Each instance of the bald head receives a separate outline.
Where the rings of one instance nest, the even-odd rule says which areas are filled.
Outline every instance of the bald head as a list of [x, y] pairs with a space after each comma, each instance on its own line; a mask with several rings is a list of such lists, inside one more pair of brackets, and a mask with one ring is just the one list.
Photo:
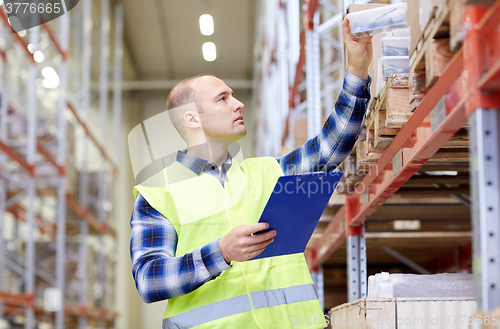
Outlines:
[[196, 105], [196, 109], [201, 113], [201, 109], [198, 105], [197, 98], [197, 92], [194, 86], [194, 81], [199, 78], [206, 76], [215, 76], [211, 74], [200, 74], [180, 81], [170, 92], [167, 98], [167, 107], [172, 123], [180, 135], [185, 139], [186, 127], [184, 121], [184, 114], [190, 107], [185, 105], [194, 103]]
[[191, 103], [196, 102], [196, 91], [193, 86], [193, 82], [197, 79], [205, 76], [209, 76], [216, 77], [211, 74], [200, 74], [183, 80], [178, 83], [170, 92], [167, 98], [167, 106], [168, 110], [177, 107]]

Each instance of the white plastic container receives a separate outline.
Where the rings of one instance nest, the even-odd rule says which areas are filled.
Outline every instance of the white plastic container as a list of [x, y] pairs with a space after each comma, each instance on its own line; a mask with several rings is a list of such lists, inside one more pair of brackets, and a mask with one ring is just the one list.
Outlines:
[[386, 33], [386, 37], [410, 37], [411, 35], [411, 33], [410, 28], [403, 28], [405, 29], [400, 29], [391, 31]]
[[393, 5], [389, 5], [367, 10], [347, 14], [346, 17], [350, 22], [352, 33], [357, 37], [361, 37], [363, 33], [367, 33], [371, 35], [381, 33], [388, 32], [397, 29], [408, 28], [407, 15], [407, 3], [400, 3]]
[[409, 52], [410, 45], [410, 37], [397, 37], [391, 38], [385, 37], [380, 39], [380, 45], [383, 51], [383, 56], [408, 56]]
[[384, 56], [380, 58], [379, 63], [382, 69], [382, 74], [384, 78], [389, 76], [390, 74], [399, 73], [409, 73], [409, 56]]

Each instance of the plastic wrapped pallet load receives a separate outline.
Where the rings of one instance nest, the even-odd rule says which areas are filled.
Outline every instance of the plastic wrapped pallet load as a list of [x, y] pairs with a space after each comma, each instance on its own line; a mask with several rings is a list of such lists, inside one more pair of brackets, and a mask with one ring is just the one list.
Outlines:
[[361, 299], [335, 307], [331, 311], [331, 315], [328, 320], [332, 328], [345, 329], [357, 328], [370, 329], [415, 329], [419, 328], [446, 329], [468, 329], [476, 311], [476, 302], [473, 296], [472, 274], [448, 274], [426, 275], [380, 273], [374, 276], [370, 276], [368, 283], [368, 298]]
[[386, 272], [382, 272], [368, 277], [368, 298], [383, 298], [406, 297], [470, 297], [474, 296], [473, 285], [473, 274], [446, 273], [429, 275], [405, 274], [390, 274]]

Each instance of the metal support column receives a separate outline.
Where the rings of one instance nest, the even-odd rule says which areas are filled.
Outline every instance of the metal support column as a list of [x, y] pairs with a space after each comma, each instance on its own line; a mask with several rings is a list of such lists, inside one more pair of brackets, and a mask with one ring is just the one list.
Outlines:
[[289, 85], [293, 85], [295, 77], [296, 66], [299, 60], [300, 54], [300, 7], [299, 0], [288, 0], [286, 4], [287, 20], [288, 40], [289, 62]]
[[286, 7], [283, 5], [278, 8], [278, 34], [277, 38], [278, 46], [277, 53], [278, 79], [277, 83], [279, 87], [280, 103], [280, 108], [276, 110], [278, 113], [276, 141], [275, 139], [277, 155], [279, 156], [281, 152], [283, 125], [285, 119], [289, 112], [289, 105], [288, 101], [289, 95], [288, 65], [289, 61], [288, 50], [288, 36], [286, 22]]
[[113, 127], [114, 135], [115, 155], [114, 162], [117, 166], [120, 162], [120, 147], [118, 147], [121, 143], [120, 137], [121, 125], [122, 99], [122, 65], [123, 49], [122, 45], [123, 31], [123, 6], [119, 4], [115, 6], [115, 15], [114, 60], [113, 87]]
[[[88, 123], [91, 96], [90, 91], [91, 58], [92, 52], [91, 46], [92, 22], [91, 0], [83, 0], [83, 8], [82, 18], [83, 30], [82, 47], [83, 51], [82, 56], [82, 117], [83, 125]], [[85, 218], [82, 218], [80, 229], [79, 271], [80, 275], [80, 282], [79, 301], [81, 312], [79, 319], [79, 329], [86, 329], [87, 323], [87, 279], [86, 275], [87, 271], [87, 238], [89, 229], [89, 225]], [[86, 215], [88, 212], [88, 174], [89, 136], [85, 133], [82, 138], [82, 163], [80, 181], [79, 198], [80, 204]]]
[[317, 258], [317, 249], [312, 247], [309, 251], [305, 253], [306, 259], [308, 260], [309, 270], [311, 274], [312, 279], [317, 292], [318, 298], [321, 304], [321, 308], [324, 309], [324, 284], [323, 267], [321, 266], [317, 267], [313, 265]]
[[[26, 161], [31, 170], [28, 176], [28, 183], [26, 191], [26, 220], [27, 228], [26, 232], [25, 269], [25, 293], [28, 299], [28, 303], [26, 310], [25, 328], [28, 329], [34, 328], [34, 311], [33, 307], [35, 276], [35, 243], [34, 239], [35, 219], [35, 199], [36, 195], [35, 172], [35, 159], [37, 138], [36, 134], [37, 116], [37, 107], [36, 84], [38, 72], [36, 63], [32, 60], [29, 66], [28, 91], [27, 100], [27, 142]], [[29, 34], [29, 42], [37, 48], [39, 44], [39, 25], [30, 29]]]
[[[100, 73], [99, 107], [100, 117], [100, 143], [102, 148], [106, 149], [106, 142], [108, 107], [108, 74], [109, 46], [108, 39], [110, 28], [109, 5], [109, 0], [102, 0], [101, 15]], [[98, 218], [101, 223], [105, 222], [107, 218], [107, 213], [105, 207], [107, 200], [107, 163], [105, 158], [101, 155], [98, 188]], [[100, 293], [100, 297], [98, 303], [98, 308], [104, 308], [105, 282], [105, 249], [103, 231], [99, 236], [99, 241], [97, 279]], [[105, 322], [101, 319], [98, 326], [103, 329], [105, 328]]]
[[464, 26], [467, 26], [463, 44], [464, 62], [464, 75], [469, 90], [466, 113], [469, 117], [469, 144], [472, 205], [473, 249], [473, 265], [475, 289], [479, 312], [488, 312], [500, 306], [500, 107], [500, 76], [498, 72], [500, 61], [500, 34], [498, 16], [499, 8], [498, 3], [494, 6], [490, 7], [475, 5], [466, 6], [464, 10]]
[[307, 138], [310, 139], [318, 135], [321, 129], [321, 96], [320, 57], [320, 50], [319, 33], [313, 28], [318, 26], [319, 15], [316, 11], [314, 15], [314, 24], [312, 29], [310, 26], [306, 33], [306, 67], [307, 101]]
[[348, 286], [348, 301], [350, 302], [361, 298], [365, 298], [367, 293], [366, 252], [365, 225], [353, 228], [348, 225], [350, 221], [359, 210], [359, 199], [352, 199], [347, 196], [346, 199], [346, 223], [347, 245], [347, 264]]
[[[66, 221], [66, 183], [65, 170], [59, 173], [57, 189], [57, 220], [56, 253], [56, 285], [59, 293], [60, 307], [56, 312], [55, 321], [56, 329], [63, 329], [65, 322], [64, 300], [65, 279]], [[68, 51], [69, 43], [69, 36], [70, 14], [65, 14], [59, 18], [59, 45], [64, 55], [59, 67], [60, 86], [57, 113], [57, 155], [56, 162], [59, 168], [65, 168], [66, 160], [66, 132], [67, 124], [65, 115], [67, 106], [66, 103], [68, 83], [67, 62], [66, 56]]]
[[[7, 182], [4, 176], [6, 174], [4, 170], [0, 171], [0, 290], [4, 288], [5, 251], [5, 243], [4, 239], [5, 231], [5, 226], [4, 221], [6, 209], [7, 193]], [[0, 100], [0, 142], [6, 144], [7, 138], [7, 126], [9, 94], [8, 87], [8, 67], [5, 55], [3, 52], [1, 60], [3, 61], [1, 76], [2, 92]], [[0, 168], [6, 168], [7, 160], [7, 156], [0, 152]], [[4, 38], [7, 47], [10, 40], [8, 33]]]
[[473, 198], [472, 203], [473, 237], [473, 259], [474, 279], [479, 308], [485, 312], [500, 306], [500, 168], [500, 110], [490, 109], [478, 109], [469, 117], [469, 134], [471, 190]]

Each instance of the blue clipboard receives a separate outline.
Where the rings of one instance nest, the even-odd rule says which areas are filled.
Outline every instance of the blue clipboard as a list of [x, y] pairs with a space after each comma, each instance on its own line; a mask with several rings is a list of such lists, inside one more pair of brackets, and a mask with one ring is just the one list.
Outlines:
[[279, 178], [262, 214], [260, 218], [259, 222], [266, 222], [270, 225], [267, 230], [256, 233], [257, 234], [272, 230], [276, 230], [277, 234], [272, 243], [267, 246], [263, 252], [251, 260], [297, 253], [303, 253], [310, 238], [339, 181], [343, 174], [342, 172], [317, 173], [289, 176], [283, 176]]

